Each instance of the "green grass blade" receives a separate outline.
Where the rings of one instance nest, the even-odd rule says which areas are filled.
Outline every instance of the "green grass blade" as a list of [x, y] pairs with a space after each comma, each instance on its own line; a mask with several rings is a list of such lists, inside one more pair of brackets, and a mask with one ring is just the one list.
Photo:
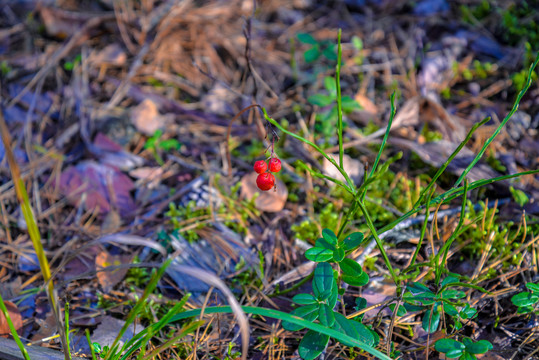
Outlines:
[[458, 154], [466, 144], [470, 140], [472, 136], [478, 128], [486, 123], [490, 120], [490, 117], [487, 117], [480, 122], [473, 125], [466, 137], [453, 152], [446, 161], [438, 170], [427, 187], [422, 191], [418, 199], [414, 205], [414, 208], [421, 204], [423, 198], [430, 190], [435, 184], [437, 180], [443, 173], [447, 167], [451, 162]]
[[[303, 319], [277, 310], [258, 307], [242, 306], [243, 311], [250, 314], [273, 318], [293, 323], [309, 329], [329, 336], [341, 342], [352, 343], [359, 348], [382, 360], [391, 360], [391, 358], [375, 348], [365, 344], [358, 340], [335, 330]], [[171, 318], [171, 322], [201, 315], [202, 309], [196, 309], [181, 313]], [[230, 306], [224, 306], [220, 307], [208, 307], [203, 309], [204, 314], [221, 313], [232, 313], [232, 310]]]
[[89, 329], [87, 328], [85, 331], [86, 337], [91, 353], [92, 360], [97, 360], [96, 357], [95, 351], [94, 350], [93, 343], [91, 342]]
[[[410, 265], [410, 267], [414, 265], [419, 252], [423, 242], [429, 220], [430, 210], [430, 206], [426, 206], [425, 219], [422, 225], [420, 236], [419, 240], [411, 260]], [[435, 188], [431, 188], [433, 189], [428, 193], [426, 203], [429, 204], [432, 196], [435, 190]]]
[[512, 116], [517, 110], [519, 106], [520, 101], [531, 85], [532, 81], [532, 74], [535, 68], [539, 62], [539, 51], [534, 62], [530, 67], [527, 77], [526, 83], [523, 89], [519, 93], [510, 112], [508, 114], [499, 125], [491, 136], [487, 139], [485, 143], [479, 152], [474, 159], [468, 166], [461, 175], [456, 182], [454, 186], [458, 186], [460, 184], [470, 171], [481, 158], [488, 147], [496, 137]]
[[[368, 180], [375, 174], [377, 168], [384, 149], [388, 139], [392, 124], [396, 114], [395, 99], [395, 92], [393, 92], [390, 97], [390, 101], [391, 105], [390, 115], [384, 136], [378, 153], [376, 157], [371, 170], [367, 177], [366, 180]], [[365, 181], [360, 189], [361, 197], [362, 201], [364, 201], [366, 194], [368, 181]]]
[[4, 316], [8, 324], [8, 326], [13, 337], [23, 356], [25, 360], [30, 360], [30, 357], [26, 349], [22, 343], [19, 337], [11, 319], [2, 297], [0, 293], [0, 310]]

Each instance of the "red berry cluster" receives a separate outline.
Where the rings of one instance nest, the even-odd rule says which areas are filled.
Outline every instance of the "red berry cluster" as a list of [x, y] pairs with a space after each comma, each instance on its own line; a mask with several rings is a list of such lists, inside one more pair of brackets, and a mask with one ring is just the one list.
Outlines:
[[[257, 185], [259, 189], [263, 191], [267, 191], [274, 187], [275, 187], [275, 177], [271, 172], [275, 173], [281, 171], [281, 161], [277, 158], [271, 158], [267, 164], [266, 161], [262, 160], [256, 161], [254, 165], [254, 170], [259, 174], [256, 180]], [[269, 163], [269, 172], [265, 172], [268, 170], [268, 165]]]

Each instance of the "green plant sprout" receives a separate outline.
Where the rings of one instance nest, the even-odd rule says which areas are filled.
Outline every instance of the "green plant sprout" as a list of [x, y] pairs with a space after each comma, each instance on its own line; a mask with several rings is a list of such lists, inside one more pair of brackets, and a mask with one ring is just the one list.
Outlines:
[[331, 61], [337, 61], [337, 55], [335, 49], [335, 45], [332, 41], [328, 40], [324, 40], [318, 41], [311, 35], [307, 33], [300, 33], [296, 35], [300, 42], [306, 44], [311, 45], [311, 47], [303, 54], [305, 62], [308, 64], [314, 63], [316, 61], [322, 56]]
[[146, 143], [144, 144], [144, 148], [150, 151], [159, 165], [164, 165], [164, 162], [158, 151], [158, 150], [162, 150], [166, 152], [173, 150], [179, 151], [181, 147], [181, 143], [176, 139], [172, 138], [170, 139], [160, 140], [163, 133], [162, 129], [158, 129], [151, 137], [147, 139]]
[[511, 298], [512, 303], [518, 307], [517, 313], [522, 314], [533, 313], [539, 313], [537, 307], [539, 304], [539, 284], [531, 283], [527, 283], [526, 286], [530, 292], [522, 292], [515, 295]]
[[355, 110], [361, 109], [361, 106], [352, 98], [348, 96], [342, 96], [340, 107], [338, 103], [340, 96], [338, 93], [339, 89], [337, 88], [335, 79], [331, 77], [324, 77], [324, 86], [328, 94], [315, 94], [308, 97], [307, 101], [312, 104], [324, 108], [329, 107], [329, 109], [317, 114], [316, 117], [317, 122], [315, 126], [315, 130], [327, 138], [333, 134], [335, 125], [335, 120], [337, 119], [339, 108], [347, 115], [351, 113]]

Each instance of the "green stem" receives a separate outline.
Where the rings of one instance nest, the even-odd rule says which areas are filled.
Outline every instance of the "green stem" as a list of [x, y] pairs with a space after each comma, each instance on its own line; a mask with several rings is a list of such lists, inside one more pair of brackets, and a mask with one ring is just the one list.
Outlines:
[[358, 198], [356, 198], [356, 202], [359, 207], [363, 213], [368, 226], [371, 231], [372, 235], [376, 241], [378, 247], [386, 265], [390, 273], [393, 280], [398, 287], [400, 286], [399, 281], [395, 272], [390, 262], [387, 254], [383, 246], [383, 242], [379, 237], [373, 223], [371, 218], [365, 206], [362, 201]]
[[338, 119], [337, 127], [339, 147], [339, 166], [343, 169], [343, 157], [344, 153], [343, 144], [343, 124], [342, 103], [340, 82], [341, 60], [342, 55], [341, 42], [341, 37], [342, 29], [339, 29], [338, 34], [338, 56], [336, 68], [336, 77], [335, 77], [337, 96], [337, 109]]
[[2, 297], [0, 294], [0, 309], [3, 314], [4, 318], [5, 318], [11, 333], [23, 356], [25, 360], [30, 360], [30, 357], [26, 349], [22, 343], [14, 326], [4, 302]]

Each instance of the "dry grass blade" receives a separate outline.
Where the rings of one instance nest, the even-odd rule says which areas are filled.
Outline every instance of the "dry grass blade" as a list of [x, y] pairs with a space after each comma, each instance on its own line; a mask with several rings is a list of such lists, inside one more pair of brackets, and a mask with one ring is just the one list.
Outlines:
[[5, 150], [5, 154], [8, 161], [17, 198], [19, 203], [27, 225], [28, 231], [30, 237], [37, 256], [51, 306], [55, 315], [57, 326], [59, 330], [66, 360], [71, 358], [69, 349], [67, 345], [64, 329], [57, 304], [53, 281], [51, 279], [51, 270], [41, 242], [41, 236], [29, 200], [25, 185], [20, 174], [20, 170], [13, 153], [11, 149], [11, 140], [8, 128], [1, 110], [0, 111], [0, 131]]

